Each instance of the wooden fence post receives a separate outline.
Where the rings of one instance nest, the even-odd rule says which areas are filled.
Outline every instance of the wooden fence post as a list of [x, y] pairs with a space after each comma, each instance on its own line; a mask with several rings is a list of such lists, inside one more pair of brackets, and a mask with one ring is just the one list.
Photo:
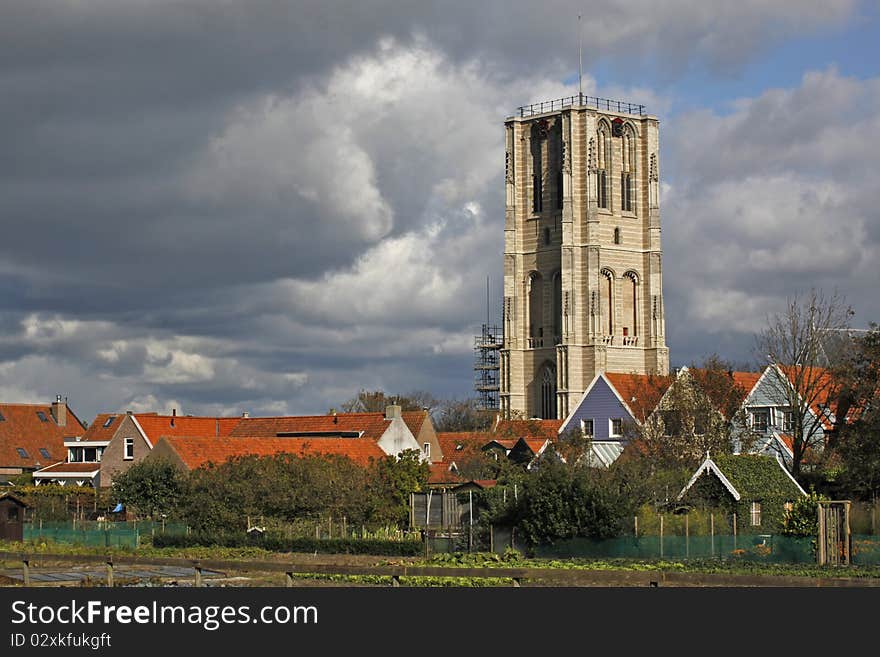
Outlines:
[[685, 514], [686, 548], [686, 558], [689, 557], [689, 514]]
[[291, 572], [286, 572], [286, 577], [285, 581], [286, 583], [286, 587], [293, 587], [293, 573]]
[[638, 537], [638, 515], [634, 516], [634, 537]]
[[660, 526], [659, 543], [659, 555], [661, 559], [663, 556], [663, 546], [664, 524], [664, 515], [660, 513], [660, 523], [659, 528]]
[[108, 559], [106, 564], [107, 572], [107, 587], [114, 587], [114, 573], [112, 560]]
[[710, 513], [710, 531], [711, 541], [710, 545], [711, 549], [711, 556], [713, 557], [715, 556], [714, 533], [715, 533], [714, 526], [714, 513]]
[[26, 558], [22, 559], [23, 576], [24, 586], [29, 586], [31, 585], [29, 560]]
[[733, 512], [733, 535], [734, 551], [737, 547], [737, 514]]

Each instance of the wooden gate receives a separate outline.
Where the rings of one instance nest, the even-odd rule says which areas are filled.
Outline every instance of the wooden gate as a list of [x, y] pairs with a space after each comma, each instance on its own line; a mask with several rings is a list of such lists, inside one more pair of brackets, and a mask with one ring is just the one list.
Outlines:
[[819, 501], [818, 506], [818, 547], [817, 556], [818, 564], [822, 565], [829, 564], [833, 565], [850, 564], [851, 560], [850, 501]]

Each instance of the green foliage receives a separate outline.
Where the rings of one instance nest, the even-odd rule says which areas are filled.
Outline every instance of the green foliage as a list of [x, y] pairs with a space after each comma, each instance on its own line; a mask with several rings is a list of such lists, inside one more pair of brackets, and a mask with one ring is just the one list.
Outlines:
[[184, 488], [184, 477], [182, 472], [169, 461], [161, 459], [145, 459], [134, 465], [124, 472], [114, 478], [112, 486], [113, 496], [127, 507], [132, 507], [149, 517], [157, 517], [161, 514], [170, 515], [176, 511]]
[[471, 398], [462, 400], [445, 400], [433, 411], [435, 430], [439, 432], [461, 432], [486, 431], [490, 429], [493, 421], [493, 414], [484, 410], [480, 410], [476, 400]]
[[398, 458], [386, 457], [365, 468], [340, 455], [314, 455], [299, 457], [288, 453], [267, 457], [243, 456], [219, 465], [211, 465], [193, 470], [188, 478], [181, 510], [188, 523], [198, 532], [216, 533], [222, 531], [244, 532], [247, 528], [247, 519], [265, 518], [287, 522], [324, 517], [345, 518], [352, 524], [407, 523], [409, 512], [409, 493], [420, 490], [426, 483], [429, 471], [428, 465], [420, 461], [418, 450], [408, 450]]
[[828, 499], [821, 495], [817, 494], [815, 490], [811, 490], [808, 496], [798, 498], [785, 513], [782, 530], [782, 534], [792, 536], [809, 536], [816, 537], [818, 533], [818, 502]]
[[410, 506], [410, 493], [420, 491], [426, 486], [430, 472], [429, 465], [421, 460], [419, 450], [406, 450], [397, 457], [389, 456], [374, 462], [370, 469], [368, 478], [371, 495], [370, 521], [375, 522], [404, 524], [408, 521]]
[[540, 469], [523, 481], [523, 492], [509, 510], [508, 517], [517, 528], [518, 535], [531, 544], [544, 544], [571, 537], [607, 538], [618, 535], [631, 519], [635, 509], [632, 498], [628, 495], [624, 483], [611, 472], [587, 467], [569, 468], [551, 461], [542, 462]]
[[417, 556], [423, 553], [423, 543], [418, 540], [409, 540], [395, 541], [351, 538], [341, 539], [289, 538], [283, 536], [270, 534], [257, 537], [249, 537], [242, 534], [216, 533], [217, 534], [196, 533], [191, 535], [157, 534], [152, 541], [154, 547], [163, 548], [217, 547], [228, 548], [256, 547], [271, 552], [289, 552], [335, 554], [365, 554], [391, 556]]

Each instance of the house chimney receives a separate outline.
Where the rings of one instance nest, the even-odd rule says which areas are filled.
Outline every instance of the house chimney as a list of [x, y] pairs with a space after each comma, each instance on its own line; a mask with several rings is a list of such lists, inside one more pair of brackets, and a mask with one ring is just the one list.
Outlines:
[[52, 413], [57, 425], [61, 427], [66, 426], [67, 412], [67, 399], [62, 400], [61, 395], [56, 395], [56, 400], [52, 404]]
[[392, 420], [396, 418], [402, 418], [401, 414], [402, 410], [401, 405], [392, 405], [386, 406], [385, 415], [385, 420]]
[[175, 425], [176, 412], [176, 408], [173, 408], [172, 411], [172, 415], [170, 423], [172, 427]]
[[249, 418], [249, 412], [245, 411], [243, 413], [242, 411], [241, 417], [247, 419], [245, 418]]

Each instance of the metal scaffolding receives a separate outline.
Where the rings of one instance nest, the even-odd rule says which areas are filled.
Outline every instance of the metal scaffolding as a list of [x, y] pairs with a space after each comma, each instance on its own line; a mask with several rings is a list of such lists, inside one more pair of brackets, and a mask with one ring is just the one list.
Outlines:
[[482, 410], [499, 410], [500, 374], [500, 351], [503, 346], [503, 329], [498, 326], [483, 324], [480, 335], [474, 337], [474, 388], [478, 395], [477, 402], [478, 408]]

